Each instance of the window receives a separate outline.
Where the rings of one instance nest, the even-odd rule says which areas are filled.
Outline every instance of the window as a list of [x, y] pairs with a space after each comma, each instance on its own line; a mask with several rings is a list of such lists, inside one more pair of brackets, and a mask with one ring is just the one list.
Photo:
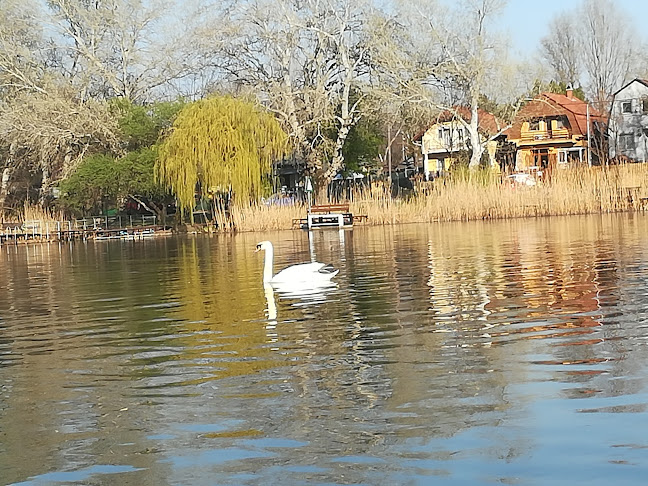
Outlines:
[[561, 116], [556, 119], [556, 129], [562, 129], [567, 128], [568, 123], [567, 118], [566, 116]]
[[645, 97], [641, 99], [642, 113], [647, 114], [648, 114], [648, 97]]
[[631, 100], [629, 101], [625, 101], [621, 102], [621, 109], [622, 113], [632, 113], [632, 102]]
[[634, 141], [634, 133], [627, 133], [619, 135], [619, 149], [622, 151], [630, 151], [635, 149]]
[[451, 132], [450, 128], [440, 128], [439, 131], [439, 139], [444, 145], [448, 147], [451, 146], [452, 141], [451, 138]]
[[538, 131], [539, 129], [539, 121], [540, 120], [537, 119], [529, 121], [529, 130], [532, 131]]
[[558, 163], [561, 164], [566, 164], [567, 162], [567, 152], [563, 150], [559, 151], [558, 152]]

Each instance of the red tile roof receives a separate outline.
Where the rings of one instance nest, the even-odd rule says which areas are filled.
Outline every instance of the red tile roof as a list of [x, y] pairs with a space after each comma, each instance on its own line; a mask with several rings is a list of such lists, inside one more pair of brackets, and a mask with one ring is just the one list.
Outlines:
[[[555, 93], [541, 93], [523, 107], [518, 113], [509, 134], [509, 139], [519, 139], [521, 135], [521, 127], [523, 122], [531, 119], [561, 115], [567, 116], [571, 130], [572, 135], [587, 135], [587, 120], [588, 104], [577, 98]], [[600, 121], [604, 121], [604, 118], [594, 107], [590, 106], [589, 111], [590, 122]]]

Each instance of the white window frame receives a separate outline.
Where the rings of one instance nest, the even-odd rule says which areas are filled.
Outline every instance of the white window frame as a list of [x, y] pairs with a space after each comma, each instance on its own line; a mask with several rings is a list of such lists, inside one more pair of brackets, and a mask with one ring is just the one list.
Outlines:
[[565, 150], [559, 150], [557, 154], [558, 155], [557, 159], [557, 163], [560, 165], [566, 165], [567, 163], [568, 158], [567, 157], [567, 151]]
[[443, 127], [439, 128], [439, 140], [441, 144], [445, 147], [452, 147], [452, 130], [448, 127]]
[[[633, 113], [633, 107], [632, 100], [625, 100], [620, 102], [620, 110], [622, 114], [629, 114]], [[626, 110], [626, 107], [628, 107], [628, 110]]]

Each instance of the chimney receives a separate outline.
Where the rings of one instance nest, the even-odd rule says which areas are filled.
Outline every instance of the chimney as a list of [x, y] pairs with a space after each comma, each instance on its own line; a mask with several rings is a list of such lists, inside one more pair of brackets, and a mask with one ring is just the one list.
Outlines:
[[567, 85], [566, 90], [566, 97], [571, 99], [572, 97], [573, 99], [573, 89], [571, 83]]

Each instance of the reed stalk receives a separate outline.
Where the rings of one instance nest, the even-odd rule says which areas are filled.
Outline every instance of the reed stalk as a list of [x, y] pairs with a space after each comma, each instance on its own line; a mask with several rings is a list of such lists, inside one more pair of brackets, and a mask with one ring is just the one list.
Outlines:
[[62, 221], [65, 219], [62, 212], [45, 209], [37, 205], [30, 205], [25, 203], [21, 216], [21, 222], [36, 221], [42, 223], [54, 224], [58, 221]]

